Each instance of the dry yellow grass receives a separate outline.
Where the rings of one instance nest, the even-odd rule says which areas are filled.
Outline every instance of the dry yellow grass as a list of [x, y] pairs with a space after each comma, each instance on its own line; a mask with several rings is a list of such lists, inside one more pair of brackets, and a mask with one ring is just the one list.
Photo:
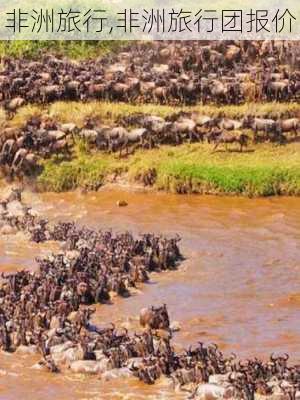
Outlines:
[[[136, 113], [154, 114], [164, 117], [176, 112], [182, 111], [196, 111], [204, 115], [213, 116], [217, 116], [221, 114], [229, 118], [241, 118], [249, 113], [258, 116], [271, 118], [280, 116], [287, 117], [291, 115], [300, 117], [300, 105], [296, 103], [248, 103], [241, 105], [228, 105], [224, 106], [206, 105], [198, 105], [190, 107], [186, 106], [180, 107], [152, 104], [138, 104], [134, 105], [125, 103], [113, 103], [97, 101], [81, 102], [69, 101], [71, 102], [56, 102], [45, 106], [37, 105], [27, 105], [19, 109], [13, 119], [7, 123], [11, 125], [20, 126], [31, 116], [41, 114], [49, 114], [62, 122], [73, 122], [81, 126], [86, 117], [96, 116], [105, 122], [115, 120], [120, 117]], [[4, 111], [0, 109], [0, 122]]]

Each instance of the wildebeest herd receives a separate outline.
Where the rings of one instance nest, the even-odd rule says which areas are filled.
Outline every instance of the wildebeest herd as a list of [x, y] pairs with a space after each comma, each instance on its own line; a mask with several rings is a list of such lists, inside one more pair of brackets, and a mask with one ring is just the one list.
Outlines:
[[113, 325], [99, 326], [91, 320], [96, 310], [89, 305], [108, 302], [112, 293], [126, 297], [130, 295], [130, 288], [149, 279], [149, 272], [175, 269], [182, 258], [178, 245], [179, 237], [169, 239], [148, 234], [135, 238], [129, 233], [115, 235], [111, 232], [82, 228], [73, 223], [61, 222], [53, 225], [39, 216], [22, 201], [20, 190], [14, 190], [0, 205], [0, 220], [1, 228], [5, 227], [26, 232], [31, 240], [38, 242], [52, 240], [63, 242], [64, 251], [37, 259], [39, 268], [35, 273], [24, 270], [14, 273], [2, 274], [0, 284], [0, 345], [2, 350], [8, 352], [22, 351], [39, 352], [43, 359], [33, 367], [58, 372], [67, 368], [74, 372], [98, 374], [102, 379], [125, 378], [134, 376], [147, 384], [153, 384], [158, 380], [166, 378], [170, 385], [188, 392], [191, 398], [234, 398], [252, 400], [257, 395], [295, 400], [300, 394], [300, 369], [298, 365], [288, 365], [288, 355], [272, 355], [266, 363], [256, 358], [240, 362], [234, 353], [226, 357], [215, 344], [206, 346], [202, 343], [181, 352], [176, 351], [172, 341], [174, 334], [166, 305], [142, 309], [140, 315], [140, 329], [130, 333], [127, 329]]
[[[28, 239], [37, 243], [51, 241], [60, 243], [62, 251], [37, 258], [38, 269], [35, 273], [26, 270], [2, 275], [0, 281], [0, 348], [7, 352], [38, 352], [43, 357], [35, 367], [57, 372], [69, 369], [74, 372], [99, 374], [103, 379], [134, 376], [150, 385], [164, 378], [172, 385], [188, 392], [191, 398], [234, 398], [252, 400], [258, 395], [287, 400], [299, 399], [300, 393], [300, 366], [288, 364], [288, 355], [271, 356], [267, 362], [254, 358], [242, 362], [233, 354], [226, 357], [215, 344], [206, 346], [202, 343], [183, 351], [177, 351], [173, 341], [174, 333], [166, 305], [143, 309], [140, 314], [140, 326], [135, 332], [112, 325], [99, 326], [93, 322], [97, 304], [111, 303], [115, 295], [127, 298], [140, 285], [149, 281], [151, 273], [177, 269], [183, 258], [178, 245], [179, 237], [167, 238], [150, 234], [135, 237], [128, 232], [119, 234], [79, 226], [72, 222], [51, 223], [40, 217], [22, 201], [21, 191], [16, 190], [0, 202], [0, 234], [24, 232]], [[3, 69], [0, 73], [0, 101], [8, 113], [13, 115], [18, 108], [27, 103], [47, 103], [60, 100], [98, 100], [179, 105], [196, 103], [239, 104], [249, 101], [298, 101], [300, 96], [300, 43], [287, 41], [230, 41], [192, 42], [138, 42], [100, 59], [77, 62], [49, 55], [43, 57], [40, 61], [18, 60], [7, 57], [2, 60]], [[164, 144], [173, 146], [206, 141], [212, 144], [212, 151], [234, 143], [241, 152], [249, 143], [268, 142], [281, 144], [298, 139], [300, 128], [299, 115], [287, 115], [270, 118], [249, 113], [238, 119], [227, 118], [220, 107], [220, 113], [214, 116], [193, 112], [179, 112], [163, 117], [157, 115], [138, 113], [121, 117], [110, 123], [91, 114], [80, 127], [72, 122], [62, 124], [47, 114], [30, 117], [19, 129], [7, 123], [0, 131], [0, 166], [5, 175], [21, 177], [35, 174], [39, 169], [39, 159], [62, 153], [69, 158], [78, 139], [87, 143], [91, 151], [101, 151], [126, 156], [139, 149], [152, 149]], [[154, 167], [145, 178], [150, 185], [156, 174]]]
[[59, 123], [47, 115], [31, 117], [22, 128], [5, 127], [0, 138], [0, 166], [5, 175], [21, 177], [31, 175], [38, 171], [38, 160], [47, 158], [54, 154], [71, 155], [73, 146], [77, 139], [81, 139], [89, 145], [90, 150], [95, 150], [127, 156], [138, 149], [152, 149], [164, 145], [176, 146], [185, 143], [194, 143], [206, 141], [213, 144], [212, 151], [216, 150], [221, 144], [226, 146], [233, 143], [241, 152], [251, 141], [255, 143], [262, 142], [271, 142], [281, 144], [298, 139], [298, 135], [300, 131], [300, 119], [295, 117], [271, 119], [257, 117], [249, 115], [241, 119], [230, 119], [223, 116], [212, 117], [198, 113], [178, 112], [163, 118], [156, 115], [138, 114], [128, 115], [109, 125], [94, 117], [86, 118], [83, 126], [79, 127], [72, 123]]
[[[298, 41], [216, 41], [206, 42], [200, 41], [176, 42], [136, 42], [124, 47], [115, 54], [110, 54], [98, 59], [77, 62], [47, 54], [38, 61], [34, 61], [4, 57], [2, 61], [3, 68], [0, 74], [0, 101], [9, 114], [13, 114], [19, 107], [28, 102], [45, 103], [60, 100], [89, 100], [93, 99], [130, 102], [155, 102], [165, 104], [189, 104], [213, 102], [219, 104], [238, 104], [247, 101], [284, 101], [299, 100], [300, 86], [300, 46]], [[61, 124], [46, 115], [33, 117], [24, 122], [24, 126], [18, 129], [7, 123], [1, 128], [0, 143], [0, 168], [7, 177], [21, 177], [34, 174], [40, 170], [38, 160], [56, 154], [71, 155], [75, 138], [81, 138], [89, 143], [90, 149], [129, 155], [137, 149], [151, 149], [158, 146], [207, 141], [214, 145], [213, 150], [233, 143], [241, 152], [251, 141], [258, 142], [268, 141], [282, 144], [297, 138], [300, 128], [299, 115], [287, 115], [273, 119], [248, 113], [238, 120], [227, 118], [220, 107], [220, 113], [214, 117], [194, 112], [187, 113], [179, 112], [164, 118], [156, 115], [135, 114], [126, 116], [108, 124], [93, 117], [86, 119], [84, 126], [78, 127], [72, 123]]]
[[248, 101], [289, 101], [299, 99], [300, 89], [300, 47], [298, 41], [219, 41], [203, 42], [199, 41], [183, 42], [158, 42], [134, 43], [113, 55], [108, 55], [97, 60], [74, 62], [48, 55], [37, 61], [18, 60], [7, 57], [3, 59], [3, 69], [0, 74], [0, 90], [1, 100], [8, 111], [13, 112], [21, 105], [27, 102], [34, 102], [46, 103], [58, 100], [77, 100], [98, 99], [112, 101], [137, 102], [154, 102], [164, 104], [194, 104], [198, 102], [224, 104], [238, 104]]

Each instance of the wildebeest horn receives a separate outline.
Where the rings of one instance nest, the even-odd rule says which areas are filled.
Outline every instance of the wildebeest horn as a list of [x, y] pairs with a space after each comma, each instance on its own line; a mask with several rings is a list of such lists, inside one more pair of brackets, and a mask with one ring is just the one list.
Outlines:
[[129, 369], [133, 372], [133, 371], [137, 371], [138, 369], [138, 367], [136, 367], [134, 362], [133, 362]]

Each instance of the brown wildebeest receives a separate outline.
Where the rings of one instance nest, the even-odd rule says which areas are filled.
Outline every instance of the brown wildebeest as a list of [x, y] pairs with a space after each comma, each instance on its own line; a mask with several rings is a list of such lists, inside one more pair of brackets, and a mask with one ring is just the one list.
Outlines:
[[300, 120], [297, 118], [288, 118], [290, 119], [281, 120], [277, 121], [277, 124], [281, 132], [293, 132], [294, 136], [297, 137], [298, 133], [300, 130]]
[[245, 134], [241, 132], [236, 131], [234, 132], [222, 132], [215, 140], [215, 145], [213, 151], [214, 151], [218, 148], [220, 144], [224, 144], [225, 145], [225, 149], [227, 152], [227, 145], [233, 143], [238, 143], [240, 147], [240, 151], [242, 152], [243, 151], [243, 147], [246, 147], [248, 143], [249, 139], [248, 135]]
[[149, 327], [152, 329], [168, 329], [170, 324], [168, 313], [165, 303], [163, 306], [159, 307], [143, 308], [140, 313], [140, 322], [141, 326], [145, 327]]

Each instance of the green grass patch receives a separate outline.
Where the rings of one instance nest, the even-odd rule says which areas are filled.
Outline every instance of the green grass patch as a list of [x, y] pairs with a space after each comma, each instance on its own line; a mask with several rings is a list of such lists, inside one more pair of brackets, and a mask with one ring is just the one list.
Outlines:
[[80, 60], [93, 58], [101, 56], [109, 52], [117, 50], [127, 42], [123, 41], [110, 41], [106, 40], [102, 41], [93, 41], [95, 40], [88, 41], [72, 40], [68, 41], [58, 40], [20, 40], [6, 41], [0, 41], [0, 57], [7, 56], [18, 58], [23, 57], [30, 59], [35, 59], [41, 56], [41, 54], [45, 54], [49, 53], [74, 59]]
[[120, 165], [119, 160], [104, 154], [98, 154], [94, 155], [89, 153], [88, 148], [84, 141], [78, 140], [75, 145], [73, 157], [71, 160], [65, 160], [60, 156], [55, 156], [48, 160], [44, 160], [41, 162], [42, 172], [37, 179], [37, 185], [39, 190], [46, 191], [62, 192], [72, 190], [78, 188], [83, 188], [89, 190], [97, 190], [104, 182], [108, 175], [119, 170], [122, 166]]
[[92, 154], [81, 152], [70, 161], [61, 161], [54, 159], [44, 162], [44, 169], [38, 179], [38, 186], [41, 190], [60, 191], [70, 190], [79, 187], [91, 189], [96, 189], [105, 183], [107, 179], [112, 173], [119, 174], [126, 174], [126, 179], [131, 182], [141, 181], [141, 177], [154, 167], [158, 173], [153, 187], [158, 190], [164, 190], [177, 193], [224, 194], [229, 195], [260, 196], [283, 195], [300, 195], [300, 143], [283, 146], [263, 145], [253, 147], [249, 152], [245, 153], [220, 151], [213, 153], [212, 146], [205, 144], [184, 145], [176, 147], [165, 147], [149, 151], [140, 151], [126, 159], [121, 160], [112, 155]]
[[225, 166], [213, 165], [209, 165], [186, 164], [178, 162], [179, 163], [170, 164], [165, 170], [161, 180], [161, 187], [168, 190], [183, 193], [202, 193], [231, 194], [253, 196], [267, 196], [285, 194], [300, 194], [300, 168], [293, 170], [282, 168], [275, 169], [271, 167], [265, 167], [257, 166], [253, 167], [241, 166], [237, 168]]
[[87, 156], [81, 156], [70, 161], [61, 161], [57, 159], [53, 159], [44, 163], [44, 167], [43, 172], [38, 179], [38, 185], [41, 190], [60, 192], [71, 190], [79, 187], [91, 190], [97, 190], [103, 183], [104, 178], [108, 173], [111, 167], [107, 161], [107, 160], [100, 158], [91, 158]]
[[300, 195], [300, 144], [290, 144], [286, 146], [263, 145], [253, 147], [246, 153], [238, 153], [233, 147], [231, 152], [222, 151], [212, 152], [212, 146], [205, 144], [197, 144], [193, 145], [185, 145], [174, 148], [164, 148], [141, 155], [137, 155], [131, 162], [130, 174], [132, 179], [139, 175], [141, 171], [145, 171], [156, 164], [157, 174], [156, 189], [180, 193], [199, 193], [234, 194], [252, 196], [287, 195]]

